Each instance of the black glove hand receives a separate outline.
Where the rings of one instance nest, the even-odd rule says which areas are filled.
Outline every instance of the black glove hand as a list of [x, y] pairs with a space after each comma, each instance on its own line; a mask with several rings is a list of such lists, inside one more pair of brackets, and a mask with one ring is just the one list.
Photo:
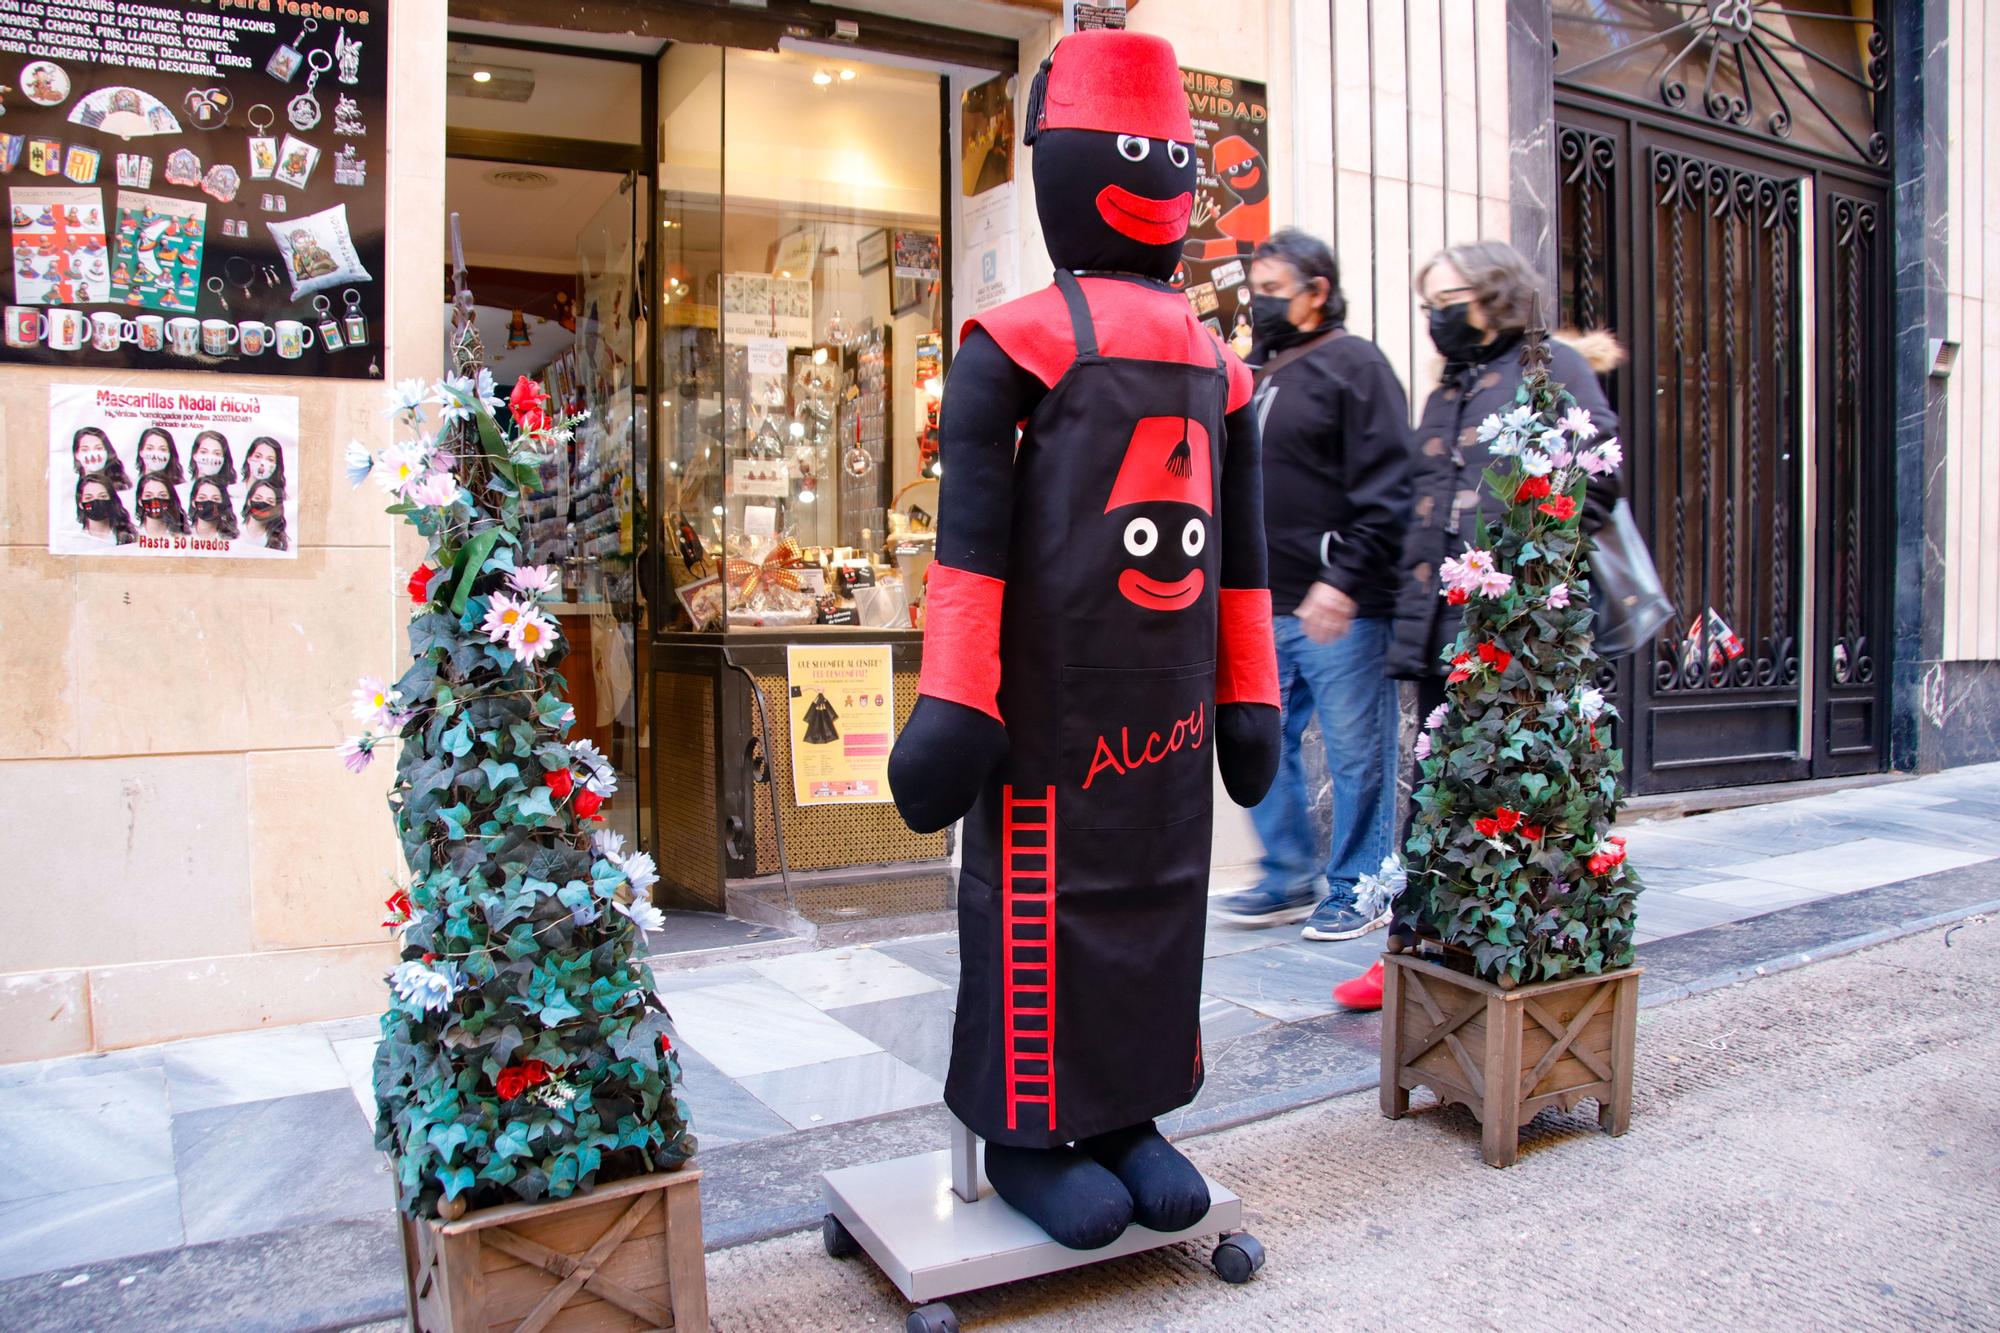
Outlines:
[[1009, 742], [1005, 726], [991, 715], [958, 703], [929, 696], [920, 696], [910, 719], [897, 738], [889, 760], [888, 779], [897, 809], [912, 830], [928, 834], [941, 829], [966, 816], [989, 776], [1008, 754]]
[[1225, 788], [1234, 803], [1246, 808], [1256, 805], [1268, 794], [1277, 772], [1281, 740], [1281, 714], [1277, 706], [1249, 703], [1230, 703], [1217, 706], [1217, 758]]

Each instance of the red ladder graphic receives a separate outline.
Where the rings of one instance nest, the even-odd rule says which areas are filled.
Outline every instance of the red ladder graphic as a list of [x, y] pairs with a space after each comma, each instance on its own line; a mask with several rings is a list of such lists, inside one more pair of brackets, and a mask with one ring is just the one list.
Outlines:
[[1056, 1119], [1053, 1056], [1055, 973], [1054, 942], [1055, 878], [1055, 789], [1051, 785], [1039, 798], [1017, 798], [1012, 786], [1003, 787], [1003, 1029], [1007, 1125], [1016, 1130], [1021, 1106], [1045, 1106], [1048, 1130], [1054, 1131]]

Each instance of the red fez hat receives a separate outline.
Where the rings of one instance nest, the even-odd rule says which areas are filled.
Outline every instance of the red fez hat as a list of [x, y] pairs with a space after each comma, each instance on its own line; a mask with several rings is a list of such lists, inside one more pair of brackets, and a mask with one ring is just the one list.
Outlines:
[[1062, 38], [1041, 65], [1031, 90], [1024, 142], [1031, 145], [1042, 129], [1082, 129], [1192, 143], [1193, 132], [1179, 67], [1172, 45], [1160, 37], [1107, 29], [1082, 31]]
[[1210, 442], [1207, 431], [1199, 421], [1177, 416], [1144, 417], [1135, 425], [1105, 512], [1127, 505], [1154, 502], [1187, 503], [1211, 514], [1213, 493]]

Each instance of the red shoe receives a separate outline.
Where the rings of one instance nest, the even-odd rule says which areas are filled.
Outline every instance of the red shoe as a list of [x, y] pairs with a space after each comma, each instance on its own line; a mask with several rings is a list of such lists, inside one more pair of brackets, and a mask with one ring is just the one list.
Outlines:
[[1384, 966], [1378, 959], [1366, 973], [1337, 985], [1332, 990], [1332, 998], [1347, 1009], [1358, 1011], [1374, 1011], [1382, 1008], [1384, 989]]

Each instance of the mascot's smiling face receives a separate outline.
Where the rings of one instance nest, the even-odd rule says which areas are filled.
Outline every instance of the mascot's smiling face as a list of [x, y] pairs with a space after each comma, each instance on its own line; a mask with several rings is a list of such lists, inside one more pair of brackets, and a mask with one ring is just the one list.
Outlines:
[[1210, 438], [1201, 422], [1175, 415], [1142, 418], [1135, 426], [1104, 512], [1112, 521], [1122, 525], [1122, 544], [1130, 563], [1118, 573], [1117, 589], [1128, 602], [1144, 610], [1170, 612], [1186, 609], [1200, 599], [1207, 582], [1202, 555], [1208, 544], [1208, 528], [1213, 509], [1213, 476]]
[[1063, 37], [1037, 73], [1029, 94], [1023, 143], [1031, 147], [1038, 213], [1050, 257], [1058, 268], [1134, 273], [1166, 281], [1175, 273], [1193, 207], [1196, 165], [1186, 93], [1172, 47], [1161, 38], [1115, 30], [1091, 30]]
[[1168, 280], [1176, 267], [1192, 210], [1197, 165], [1190, 145], [1178, 141], [1081, 129], [1046, 130], [1037, 138], [1033, 158], [1038, 210], [1052, 261], [1067, 269], [1133, 272]]
[[1231, 135], [1217, 143], [1214, 150], [1214, 164], [1219, 177], [1227, 189], [1245, 204], [1255, 204], [1263, 201], [1268, 193], [1268, 180], [1265, 173], [1263, 157], [1254, 146], [1240, 136]]

